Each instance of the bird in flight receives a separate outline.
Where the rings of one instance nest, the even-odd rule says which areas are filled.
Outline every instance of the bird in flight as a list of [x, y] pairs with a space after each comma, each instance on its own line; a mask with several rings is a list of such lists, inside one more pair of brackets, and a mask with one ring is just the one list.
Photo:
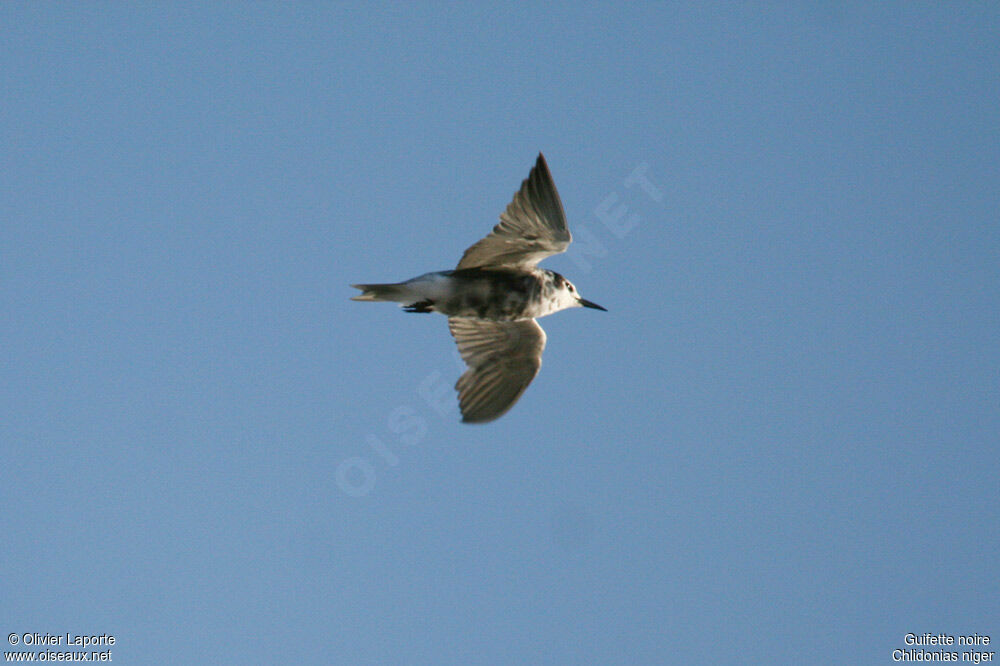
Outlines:
[[407, 312], [423, 313], [438, 312], [447, 316], [450, 331], [468, 368], [455, 384], [464, 423], [486, 423], [503, 415], [515, 404], [538, 372], [547, 337], [535, 319], [571, 307], [586, 307], [606, 311], [603, 307], [580, 297], [574, 285], [558, 273], [536, 267], [543, 258], [566, 251], [571, 241], [562, 205], [543, 155], [539, 154], [534, 167], [490, 234], [467, 249], [454, 270], [428, 273], [401, 283], [350, 285], [363, 291], [351, 300], [399, 302]]

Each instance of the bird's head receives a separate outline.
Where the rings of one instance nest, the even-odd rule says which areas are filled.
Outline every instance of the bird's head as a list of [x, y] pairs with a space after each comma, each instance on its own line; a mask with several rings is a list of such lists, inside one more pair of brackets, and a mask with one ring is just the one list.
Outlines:
[[604, 311], [608, 311], [604, 307], [582, 298], [573, 284], [561, 275], [553, 272], [553, 285], [555, 288], [555, 300], [559, 310], [575, 307], [586, 307]]

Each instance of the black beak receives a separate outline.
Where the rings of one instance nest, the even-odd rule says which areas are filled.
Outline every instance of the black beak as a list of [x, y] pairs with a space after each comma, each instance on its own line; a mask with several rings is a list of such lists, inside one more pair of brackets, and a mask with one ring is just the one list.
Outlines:
[[591, 308], [607, 312], [607, 309], [597, 304], [592, 302], [581, 298], [577, 301], [584, 307]]

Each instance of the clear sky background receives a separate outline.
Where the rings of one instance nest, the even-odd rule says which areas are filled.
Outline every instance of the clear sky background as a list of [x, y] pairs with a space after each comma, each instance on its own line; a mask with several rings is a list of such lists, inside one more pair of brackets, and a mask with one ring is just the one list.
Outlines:
[[[1000, 11], [994, 3], [654, 5], [350, 5], [329, 3], [6, 3], [0, 4], [0, 278], [2, 354], [0, 628], [6, 633], [113, 633], [115, 663], [748, 663], [890, 663], [906, 632], [1000, 635], [1000, 121]], [[460, 425], [451, 387], [461, 371], [444, 318], [349, 300], [352, 282], [395, 281], [454, 266], [464, 249], [488, 232], [541, 151], [546, 155], [577, 243], [546, 263], [610, 311], [572, 310], [541, 320], [549, 339], [541, 373], [509, 415], [487, 426]], [[629, 178], [639, 168], [651, 187]]]

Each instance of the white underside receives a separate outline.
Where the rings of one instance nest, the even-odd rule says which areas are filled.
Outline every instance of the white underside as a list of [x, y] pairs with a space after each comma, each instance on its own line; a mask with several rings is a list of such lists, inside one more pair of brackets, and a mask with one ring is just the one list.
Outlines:
[[401, 285], [408, 291], [413, 298], [409, 302], [424, 300], [440, 301], [445, 299], [453, 294], [453, 282], [451, 277], [440, 273], [428, 273], [407, 281]]

